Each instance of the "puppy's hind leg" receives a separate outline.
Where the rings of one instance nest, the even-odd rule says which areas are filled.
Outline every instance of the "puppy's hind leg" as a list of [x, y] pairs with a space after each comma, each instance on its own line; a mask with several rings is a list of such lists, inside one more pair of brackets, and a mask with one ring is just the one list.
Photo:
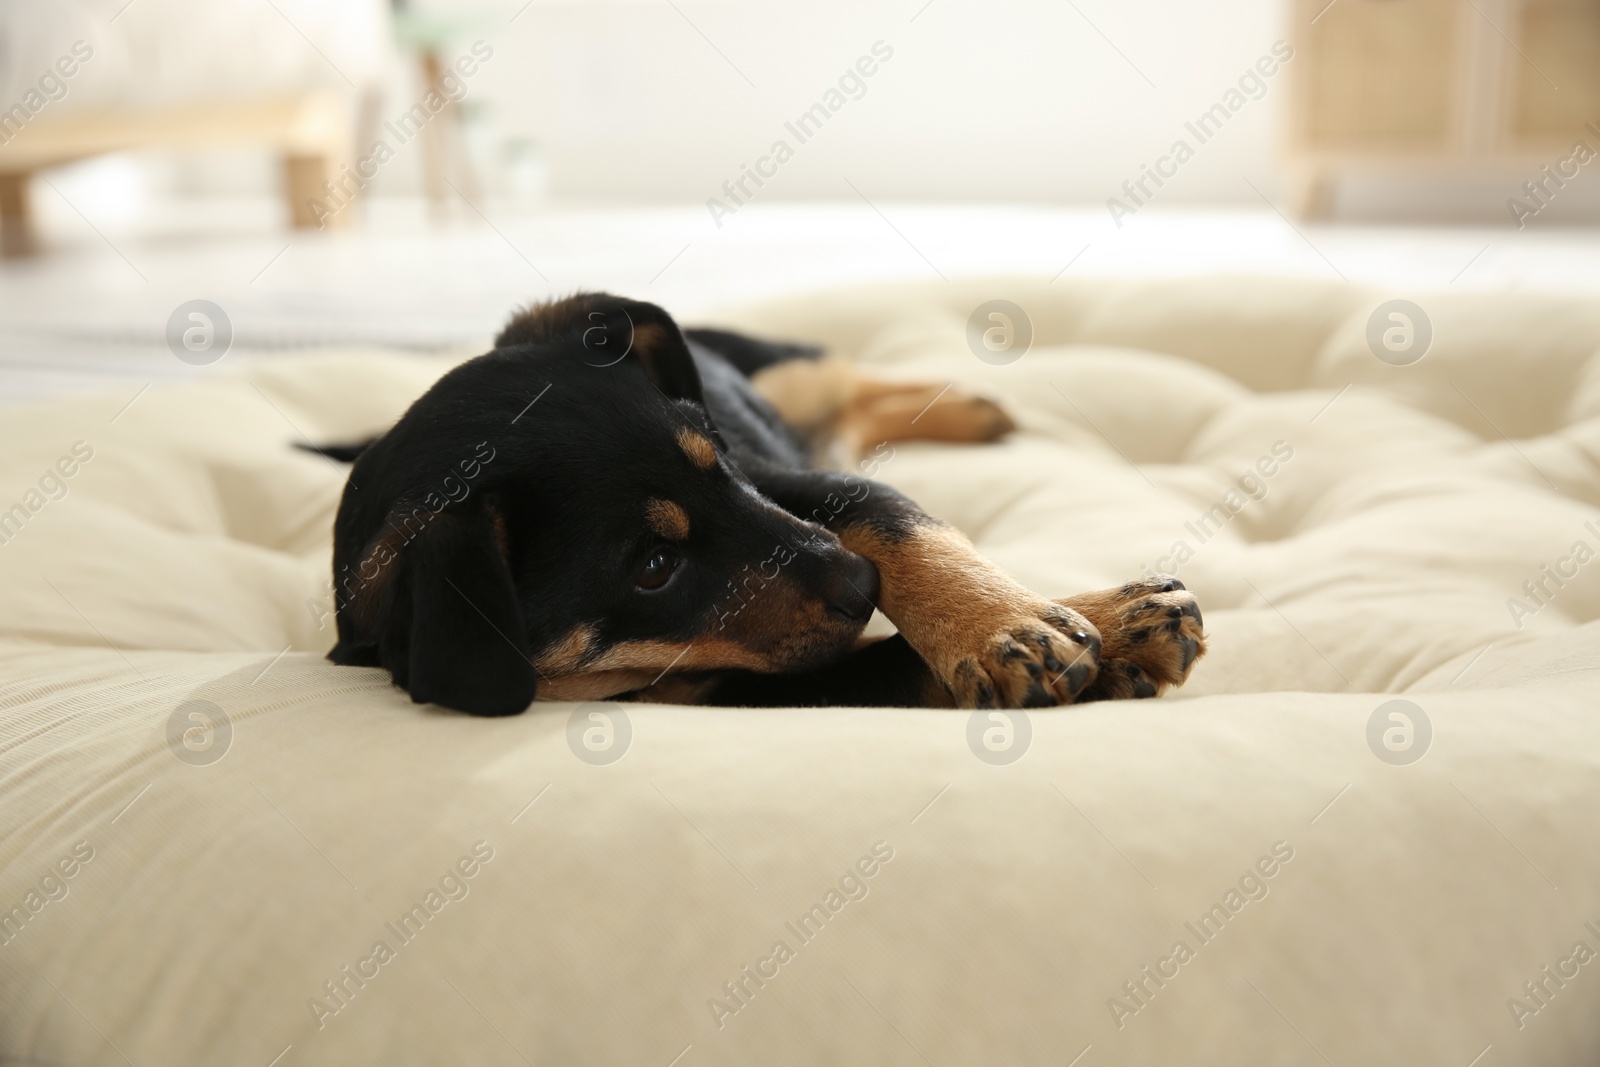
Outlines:
[[856, 397], [841, 409], [832, 428], [837, 442], [858, 456], [879, 442], [922, 440], [955, 443], [989, 443], [1015, 430], [1015, 423], [998, 403], [951, 383], [940, 385], [894, 383], [860, 379]]
[[771, 365], [752, 376], [752, 386], [771, 404], [783, 420], [846, 466], [879, 443], [915, 440], [986, 444], [1014, 430], [1015, 423], [997, 403], [952, 383], [937, 384], [876, 379], [864, 375], [853, 365], [837, 358], [798, 360]]

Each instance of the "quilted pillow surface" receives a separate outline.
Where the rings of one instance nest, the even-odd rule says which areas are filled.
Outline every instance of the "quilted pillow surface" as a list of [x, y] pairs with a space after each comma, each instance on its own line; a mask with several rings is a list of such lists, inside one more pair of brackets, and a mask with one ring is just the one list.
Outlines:
[[[1212, 651], [1169, 699], [1029, 712], [1008, 723], [1020, 751], [1003, 761], [971, 739], [995, 722], [952, 712], [545, 704], [491, 723], [412, 704], [381, 672], [330, 666], [329, 533], [345, 470], [289, 445], [381, 431], [450, 363], [379, 352], [337, 352], [228, 366], [194, 383], [13, 409], [0, 434], [0, 1063], [209, 1063], [1168, 1063], [1482, 1063], [1567, 1064], [1600, 1058], [1600, 856], [1592, 846], [1600, 778], [1600, 307], [1576, 301], [1381, 293], [1307, 283], [1221, 278], [1097, 283], [1002, 279], [859, 289], [728, 311], [716, 324], [825, 344], [878, 374], [969, 386], [1000, 398], [1020, 428], [995, 446], [897, 445], [877, 474], [957, 526], [1019, 580], [1052, 597], [1113, 585], [1145, 570], [1176, 572], [1202, 601]], [[974, 311], [1007, 300], [1026, 354], [974, 352]], [[600, 760], [575, 737], [599, 722], [618, 749]], [[1427, 340], [1419, 360], [1382, 340], [1395, 327]], [[1401, 323], [1383, 309], [1399, 297], [1422, 309]]]

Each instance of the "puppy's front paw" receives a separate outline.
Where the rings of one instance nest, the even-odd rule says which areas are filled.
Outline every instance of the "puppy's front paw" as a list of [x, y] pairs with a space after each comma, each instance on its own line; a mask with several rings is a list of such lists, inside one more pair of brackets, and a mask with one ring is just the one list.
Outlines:
[[868, 525], [845, 529], [844, 544], [876, 565], [882, 582], [879, 607], [928, 666], [934, 682], [925, 695], [931, 704], [975, 708], [1021, 708], [1070, 703], [1095, 680], [1102, 640], [1094, 622], [1073, 605], [1053, 602], [1029, 591], [981, 556], [964, 536], [948, 526], [925, 519], [886, 532]]
[[1077, 610], [1041, 599], [1034, 603], [1002, 606], [986, 604], [972, 619], [954, 620], [949, 639], [938, 644], [929, 658], [930, 665], [960, 708], [1008, 708], [1039, 707], [1070, 703], [1088, 688], [1097, 676], [1102, 639], [1093, 623]]
[[1076, 698], [1079, 703], [1097, 700], [1155, 697], [1170, 686], [1181, 685], [1206, 649], [1202, 615], [1196, 598], [1174, 577], [1163, 576], [1134, 581], [1114, 589], [1069, 598], [1060, 602], [1083, 613], [1097, 625], [1103, 639], [1099, 670], [1095, 680]]

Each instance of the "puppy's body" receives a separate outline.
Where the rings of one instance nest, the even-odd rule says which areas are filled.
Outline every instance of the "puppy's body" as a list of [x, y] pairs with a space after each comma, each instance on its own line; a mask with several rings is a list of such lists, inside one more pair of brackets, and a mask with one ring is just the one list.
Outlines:
[[[513, 319], [491, 352], [449, 372], [356, 461], [341, 504], [334, 543], [339, 642], [329, 657], [338, 663], [383, 666], [417, 699], [488, 715], [518, 713], [535, 697], [592, 699], [631, 693], [664, 699], [746, 704], [1042, 705], [1121, 695], [1148, 695], [1182, 679], [1203, 647], [1197, 607], [1174, 579], [1135, 584], [1083, 602], [1051, 602], [1022, 588], [894, 489], [851, 472], [818, 469], [812, 457], [830, 441], [851, 450], [909, 437], [984, 441], [1010, 428], [993, 404], [927, 387], [863, 383], [807, 348], [761, 342], [718, 331], [682, 331], [658, 308], [597, 293], [542, 306]], [[857, 648], [859, 634], [875, 605], [897, 625], [901, 635]], [[1099, 659], [1108, 626], [1128, 653], [1107, 670]]]

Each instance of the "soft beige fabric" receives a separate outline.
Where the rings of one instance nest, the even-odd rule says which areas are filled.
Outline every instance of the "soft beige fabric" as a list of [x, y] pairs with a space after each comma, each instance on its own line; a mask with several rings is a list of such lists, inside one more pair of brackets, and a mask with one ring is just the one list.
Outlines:
[[[728, 324], [822, 341], [887, 373], [967, 383], [1004, 397], [1022, 431], [993, 448], [898, 446], [879, 474], [956, 524], [1023, 581], [1052, 596], [1113, 584], [1191, 544], [1180, 573], [1204, 605], [1213, 650], [1177, 699], [1030, 712], [1028, 750], [1008, 766], [976, 758], [965, 713], [904, 710], [749, 711], [601, 705], [630, 747], [611, 765], [585, 763], [571, 704], [542, 704], [513, 720], [481, 721], [414, 705], [378, 671], [335, 668], [319, 658], [332, 636], [320, 599], [341, 470], [287, 445], [379, 430], [445, 367], [408, 356], [350, 353], [252, 363], [193, 385], [9, 411], [0, 425], [0, 506], [41, 504], [0, 549], [0, 908], [29, 916], [0, 931], [0, 1063], [59, 1064], [1030, 1064], [1462, 1064], [1577, 1065], [1599, 1058], [1600, 892], [1600, 577], [1572, 548], [1600, 549], [1600, 309], [1574, 303], [1416, 295], [1433, 320], [1433, 350], [1410, 368], [1380, 364], [1364, 342], [1367, 315], [1388, 295], [1327, 286], [1228, 279], [1147, 283], [961, 282], [826, 295], [728, 314]], [[965, 347], [967, 314], [994, 296], [1023, 305], [1038, 332], [1032, 352], [1009, 367], [981, 364]], [[1419, 762], [1391, 766], [1368, 747], [1368, 719], [1400, 692], [1432, 721], [1432, 745]], [[174, 712], [192, 700], [223, 708], [233, 731], [224, 757], [207, 765], [167, 735]], [[1202, 544], [1189, 528], [1281, 441], [1270, 478]], [[394, 952], [336, 1014], [309, 1006], [382, 940]], [[460, 863], [468, 870], [410, 943], [389, 929]], [[1546, 565], [1578, 573], [1519, 621], [1507, 605]], [[54, 500], [26, 495], [79, 440], [94, 450]], [[1239, 908], [1209, 943], [1189, 929], [1217, 903]], [[790, 928], [816, 903], [830, 916], [810, 942]], [[754, 992], [742, 1007], [723, 988], [737, 980]], [[1159, 989], [1143, 968], [1178, 967]], [[1193, 958], [1161, 964], [1182, 940]]]

